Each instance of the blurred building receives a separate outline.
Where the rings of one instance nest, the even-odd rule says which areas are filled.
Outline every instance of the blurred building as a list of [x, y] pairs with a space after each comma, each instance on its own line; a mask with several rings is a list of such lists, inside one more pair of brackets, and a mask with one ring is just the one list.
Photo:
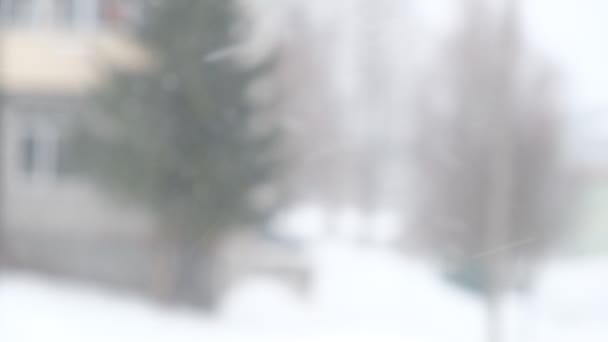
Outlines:
[[[92, 111], [90, 96], [106, 77], [108, 69], [122, 68], [131, 71], [142, 70], [150, 58], [131, 35], [142, 19], [143, 2], [136, 0], [1, 0], [0, 5], [2, 28], [0, 42], [0, 71], [2, 127], [2, 167], [4, 190], [5, 252], [12, 265], [106, 282], [111, 284], [136, 288], [162, 286], [166, 273], [168, 248], [164, 247], [154, 228], [154, 221], [133, 203], [124, 203], [108, 197], [93, 184], [70, 173], [66, 165], [65, 136], [70, 125], [79, 115]], [[241, 246], [243, 238], [234, 240]], [[237, 277], [231, 270], [229, 278]]]
[[2, 36], [0, 42], [0, 83], [2, 87], [4, 196], [7, 248], [15, 262], [54, 263], [52, 256], [58, 256], [69, 251], [87, 240], [79, 236], [110, 238], [113, 233], [133, 234], [145, 224], [143, 215], [114, 207], [89, 185], [65, 174], [65, 147], [63, 143], [64, 131], [75, 116], [91, 109], [86, 100], [93, 89], [103, 81], [106, 67], [139, 68], [145, 60], [145, 54], [129, 37], [128, 31], [135, 23], [136, 14], [134, 1], [97, 0], [3, 0], [1, 4]]
[[2, 27], [0, 46], [0, 80], [2, 95], [2, 159], [5, 235], [4, 250], [11, 265], [114, 282], [132, 282], [124, 277], [124, 269], [116, 265], [142, 263], [143, 254], [134, 252], [129, 241], [142, 240], [151, 222], [141, 210], [126, 208], [106, 198], [92, 185], [69, 174], [66, 168], [65, 137], [68, 126], [78, 115], [92, 110], [88, 98], [93, 90], [103, 81], [105, 70], [110, 67], [134, 69], [143, 67], [147, 56], [130, 37], [129, 31], [138, 23], [138, 9], [135, 1], [101, 0], [2, 0], [0, 4]]

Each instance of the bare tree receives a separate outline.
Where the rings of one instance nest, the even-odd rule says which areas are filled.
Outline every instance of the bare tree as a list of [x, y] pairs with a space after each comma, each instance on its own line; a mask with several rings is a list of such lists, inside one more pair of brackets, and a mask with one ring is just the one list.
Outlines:
[[516, 0], [507, 0], [502, 11], [493, 11], [480, 0], [466, 2], [463, 26], [451, 40], [442, 65], [438, 69], [441, 76], [420, 95], [419, 124], [416, 138], [421, 185], [418, 228], [422, 239], [434, 254], [461, 279], [482, 292], [487, 305], [488, 325], [488, 342], [501, 340], [500, 317], [500, 297], [507, 290], [528, 285], [536, 264], [560, 229], [565, 213], [571, 212], [573, 205], [565, 206], [568, 192], [572, 190], [566, 178], [566, 168], [560, 153], [560, 109], [553, 72], [534, 61], [527, 52], [521, 38], [518, 4]]
[[280, 60], [272, 79], [273, 86], [278, 89], [279, 99], [275, 112], [284, 129], [285, 135], [282, 153], [285, 157], [284, 187], [290, 200], [295, 202], [308, 200], [325, 206], [329, 209], [341, 202], [341, 176], [342, 158], [346, 149], [341, 138], [340, 106], [334, 83], [333, 60], [335, 45], [333, 27], [324, 26], [314, 22], [302, 7], [295, 7], [286, 14], [290, 25], [283, 33], [279, 42]]
[[[391, 9], [386, 1], [365, 1], [361, 4], [361, 23], [359, 61], [361, 72], [359, 83], [359, 105], [363, 109], [358, 119], [364, 124], [365, 128], [358, 153], [357, 171], [358, 175], [358, 196], [357, 201], [361, 209], [370, 216], [380, 205], [381, 194], [388, 153], [390, 116], [391, 72], [388, 60], [386, 33], [387, 25], [382, 25], [384, 20], [388, 17]], [[366, 233], [371, 233], [375, 227], [367, 227]]]

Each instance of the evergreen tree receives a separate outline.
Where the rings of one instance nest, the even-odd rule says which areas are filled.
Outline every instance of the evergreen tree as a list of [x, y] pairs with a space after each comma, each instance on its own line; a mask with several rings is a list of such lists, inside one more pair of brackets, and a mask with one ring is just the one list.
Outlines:
[[215, 298], [212, 282], [213, 250], [219, 237], [229, 229], [261, 226], [272, 211], [271, 204], [260, 201], [258, 195], [270, 184], [276, 165], [272, 148], [277, 133], [269, 125], [265, 125], [248, 95], [253, 83], [273, 65], [271, 58], [256, 64], [239, 62], [234, 58], [239, 36], [244, 30], [235, 1], [217, 0], [172, 0], [159, 2], [148, 10], [139, 33], [140, 39], [152, 58], [151, 66], [141, 73], [117, 71], [97, 96], [102, 120], [95, 121], [95, 132], [80, 130], [75, 144], [77, 160], [86, 173], [112, 193], [145, 205], [157, 216], [177, 251], [173, 294], [177, 300], [194, 301], [210, 306]]

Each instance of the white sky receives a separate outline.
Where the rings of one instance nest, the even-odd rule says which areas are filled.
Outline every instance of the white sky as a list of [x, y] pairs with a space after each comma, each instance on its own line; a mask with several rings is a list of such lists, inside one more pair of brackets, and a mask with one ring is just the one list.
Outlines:
[[[544, 56], [561, 68], [566, 93], [566, 101], [574, 105], [574, 108], [587, 111], [608, 108], [608, 0], [519, 0], [524, 6], [528, 36], [533, 46]], [[462, 4], [461, 0], [383, 0], [384, 4], [391, 4], [396, 11], [404, 12], [400, 19], [406, 27], [408, 21], [414, 21], [419, 28], [440, 30], [445, 29], [454, 13], [455, 5]], [[310, 7], [321, 22], [332, 22], [339, 27], [351, 18], [353, 7], [366, 1], [379, 1], [372, 0], [258, 0], [266, 3], [265, 11], [278, 9], [278, 4], [296, 3], [300, 1]], [[408, 2], [414, 11], [407, 14]], [[487, 0], [500, 2], [505, 0]]]
[[[583, 135], [608, 136], [608, 112], [604, 115], [603, 111], [608, 111], [608, 0], [518, 0], [524, 5], [525, 31], [533, 52], [557, 67], [562, 82], [563, 102], [569, 105], [575, 131], [583, 130]], [[307, 6], [322, 25], [329, 25], [341, 32], [342, 46], [351, 47], [343, 51], [336, 69], [339, 85], [348, 92], [357, 76], [359, 68], [349, 56], [357, 52], [354, 43], [359, 32], [356, 27], [357, 7], [368, 1], [381, 3], [391, 8], [384, 23], [388, 35], [396, 43], [390, 47], [396, 57], [391, 66], [395, 76], [409, 78], [408, 68], [417, 61], [428, 59], [438, 38], [451, 30], [457, 7], [463, 0], [260, 0], [266, 3], [265, 12], [280, 13], [278, 4], [286, 5], [296, 3]], [[590, 133], [583, 126], [590, 126], [607, 133]], [[276, 28], [271, 25], [267, 29], [276, 32]], [[486, 0], [500, 3], [507, 0]], [[408, 28], [413, 26], [417, 29], [408, 32]], [[281, 25], [290, 25], [288, 20]]]
[[608, 108], [608, 0], [525, 0], [528, 29], [531, 42], [545, 53], [547, 57], [555, 61], [561, 68], [564, 77], [567, 99], [580, 111], [590, 111]]
[[[531, 48], [557, 66], [562, 77], [566, 102], [572, 105], [574, 111], [578, 112], [602, 110], [608, 109], [608, 0], [519, 0], [524, 6], [525, 29]], [[460, 4], [461, 0], [412, 0], [418, 9], [422, 9], [425, 14], [424, 19], [428, 26], [443, 29], [449, 27], [449, 22], [455, 4]], [[487, 0], [499, 2], [505, 0]]]

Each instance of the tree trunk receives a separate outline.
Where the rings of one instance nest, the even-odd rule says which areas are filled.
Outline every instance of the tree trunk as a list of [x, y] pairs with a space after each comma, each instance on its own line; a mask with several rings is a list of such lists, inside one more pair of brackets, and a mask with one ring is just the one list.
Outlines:
[[499, 294], [493, 293], [487, 293], [485, 298], [486, 314], [486, 342], [502, 342], [504, 336], [502, 323], [502, 308]]
[[176, 244], [175, 255], [173, 293], [172, 298], [178, 302], [199, 306], [208, 310], [213, 310], [216, 303], [215, 272], [216, 259], [215, 254], [212, 249], [213, 245], [209, 243], [206, 244], [197, 239], [180, 238]]
[[[7, 241], [6, 243], [5, 211], [6, 203], [5, 190], [6, 186], [5, 173], [5, 138], [6, 140], [5, 131], [5, 127], [6, 115], [5, 111], [7, 98], [5, 91], [4, 77], [3, 72], [0, 72], [0, 269], [6, 267], [8, 254], [6, 250]], [[4, 60], [3, 49], [1, 49], [4, 45], [4, 39], [0, 37], [0, 70], [4, 70]], [[3, 24], [1, 17], [0, 19], [0, 24]], [[6, 32], [0, 32], [3, 34]]]
[[538, 314], [536, 311], [536, 304], [534, 301], [534, 295], [532, 289], [528, 288], [522, 293], [521, 304], [521, 320], [520, 330], [521, 334], [519, 339], [524, 342], [526, 341], [528, 342], [535, 341], [537, 336], [538, 320]]

